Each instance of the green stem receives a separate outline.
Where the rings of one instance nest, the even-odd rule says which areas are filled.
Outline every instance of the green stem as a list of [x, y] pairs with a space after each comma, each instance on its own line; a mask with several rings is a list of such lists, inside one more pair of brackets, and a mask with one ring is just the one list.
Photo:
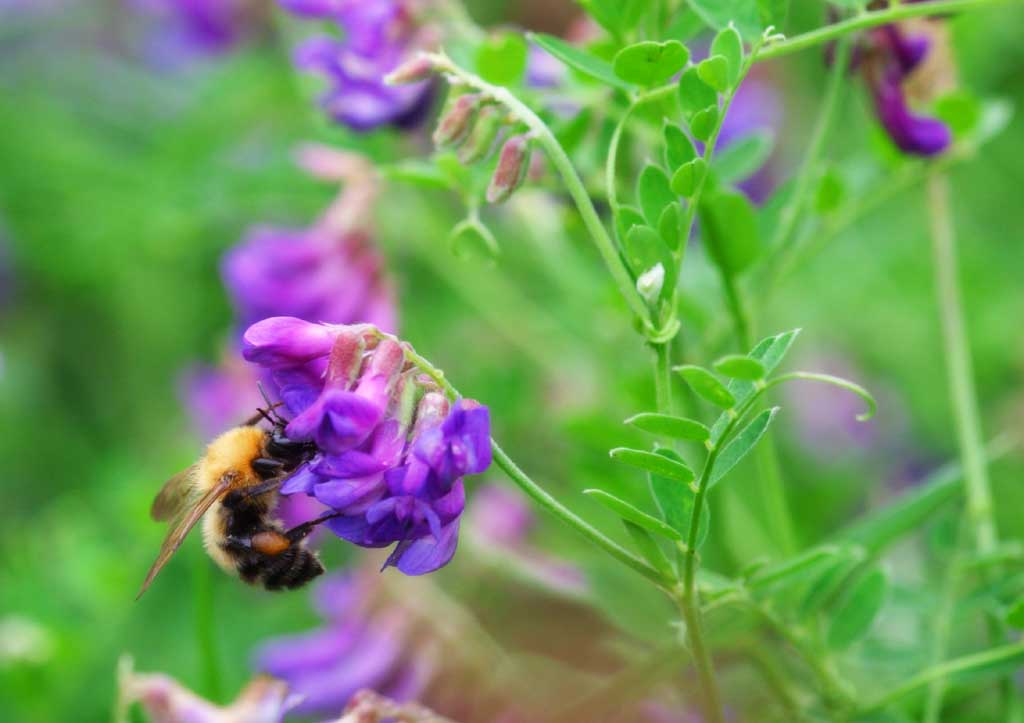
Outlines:
[[647, 578], [660, 587], [667, 590], [671, 583], [658, 571], [586, 522], [561, 504], [512, 461], [496, 441], [491, 439], [491, 448], [495, 463], [535, 502], [609, 554]]
[[[934, 0], [926, 3], [901, 4], [875, 11], [861, 13], [851, 18], [786, 39], [768, 43], [752, 52], [752, 63], [778, 58], [833, 41], [849, 33], [916, 17], [938, 16], [996, 4], [1008, 0]], [[669, 83], [649, 91], [646, 95], [653, 99], [669, 96], [677, 91], [677, 84]]]
[[996, 666], [1006, 665], [1019, 660], [1024, 660], [1024, 640], [979, 653], [963, 656], [926, 669], [857, 711], [862, 714], [885, 708], [892, 703], [929, 685], [935, 680], [950, 677], [958, 674], [984, 670]]
[[618, 206], [616, 184], [617, 175], [618, 149], [627, 123], [634, 110], [639, 106], [640, 102], [633, 102], [625, 111], [616, 126], [610, 140], [605, 170], [607, 199], [612, 210], [616, 213]]
[[[992, 496], [982, 435], [980, 417], [958, 276], [955, 234], [951, 208], [948, 177], [936, 171], [929, 178], [927, 188], [937, 292], [951, 402], [953, 407], [960, 456], [963, 467], [967, 501], [966, 522], [974, 534], [976, 550], [982, 554], [991, 552], [997, 545], [997, 532], [993, 513]], [[1008, 719], [1017, 721], [1022, 717], [1022, 704], [1014, 689], [1012, 679], [1005, 683]], [[1004, 639], [1006, 632], [1000, 621], [988, 620], [990, 636], [993, 640]]]
[[[947, 654], [957, 590], [961, 573], [961, 556], [958, 552], [964, 548], [963, 540], [966, 527], [961, 523], [958, 532], [957, 551], [950, 562], [946, 572], [932, 634], [933, 640], [930, 652], [930, 666], [940, 665]], [[940, 676], [932, 681], [929, 685], [922, 723], [939, 723], [947, 684], [945, 676]]]
[[[792, 196], [782, 211], [779, 222], [772, 237], [769, 247], [777, 263], [784, 263], [791, 244], [793, 233], [805, 205], [812, 178], [817, 168], [827, 134], [832, 122], [846, 75], [851, 44], [849, 37], [844, 37], [838, 44], [825, 93], [805, 156], [795, 180]], [[767, 271], [770, 277], [774, 277], [773, 268], [775, 264], [771, 264]]]
[[733, 321], [734, 330], [740, 350], [749, 350], [753, 346], [751, 338], [751, 325], [749, 316], [744, 305], [734, 276], [723, 270], [721, 276], [728, 307]]
[[671, 352], [669, 343], [652, 344], [655, 357], [655, 364], [654, 375], [657, 411], [663, 414], [674, 415], [674, 407], [671, 386]]
[[528, 127], [538, 142], [546, 151], [551, 161], [561, 175], [566, 188], [575, 203], [593, 241], [627, 304], [637, 317], [646, 321], [649, 317], [649, 312], [611, 238], [600, 219], [585, 187], [567, 154], [546, 124], [526, 105], [505, 88], [493, 85], [456, 65], [452, 60], [442, 53], [427, 53], [427, 57], [438, 71], [448, 74], [452, 80], [474, 88], [495, 102], [505, 107], [520, 121]]
[[850, 18], [782, 41], [767, 44], [756, 55], [756, 61], [769, 60], [787, 55], [835, 40], [849, 33], [912, 18], [954, 13], [994, 4], [1003, 0], [936, 0], [928, 3], [891, 5], [881, 10], [861, 13]]
[[[649, 579], [667, 592], [671, 584], [661, 573], [605, 535], [564, 506], [525, 473], [492, 438], [491, 447], [494, 461], [527, 495], [545, 509], [614, 557]], [[434, 366], [409, 345], [403, 344], [406, 358], [427, 375], [453, 399], [461, 398], [461, 394], [447, 379], [442, 371]], [[393, 335], [374, 329], [374, 333], [380, 338], [401, 341]]]
[[693, 657], [697, 668], [703, 699], [705, 718], [710, 723], [724, 723], [725, 720], [720, 692], [710, 655], [704, 638], [702, 614], [696, 599], [695, 591], [691, 589], [677, 600], [686, 626], [688, 638], [691, 644]]
[[206, 697], [217, 702], [221, 697], [221, 686], [220, 669], [214, 622], [214, 612], [215, 606], [213, 582], [209, 558], [204, 554], [196, 554], [193, 573], [194, 603], [194, 621], [201, 673]]
[[953, 221], [951, 215], [948, 180], [944, 175], [934, 174], [928, 180], [928, 198], [937, 294], [950, 394], [966, 486], [968, 520], [974, 532], [976, 550], [981, 553], [989, 552], [996, 546], [997, 536], [993, 515], [992, 500], [970, 355], [959, 284]]

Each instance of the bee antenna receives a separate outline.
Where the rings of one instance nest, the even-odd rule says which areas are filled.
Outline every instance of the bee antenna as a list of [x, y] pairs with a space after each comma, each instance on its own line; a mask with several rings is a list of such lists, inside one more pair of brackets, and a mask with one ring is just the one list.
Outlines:
[[278, 425], [285, 426], [288, 422], [280, 414], [275, 411], [277, 407], [281, 405], [282, 402], [272, 403], [261, 381], [257, 381], [257, 386], [267, 406], [267, 410], [259, 409], [260, 414], [272, 424], [276, 426]]

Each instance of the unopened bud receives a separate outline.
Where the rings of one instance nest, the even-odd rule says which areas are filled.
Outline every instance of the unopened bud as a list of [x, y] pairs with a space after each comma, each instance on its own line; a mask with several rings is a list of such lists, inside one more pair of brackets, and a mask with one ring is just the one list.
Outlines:
[[530, 157], [529, 138], [526, 134], [511, 137], [504, 145], [501, 150], [498, 162], [487, 191], [486, 198], [489, 203], [499, 203], [505, 201], [521, 184], [525, 178]]
[[665, 268], [660, 262], [643, 273], [638, 278], [636, 284], [637, 290], [644, 299], [649, 303], [654, 304], [660, 296], [663, 287], [665, 276]]
[[433, 135], [433, 140], [438, 147], [452, 147], [457, 146], [464, 142], [473, 128], [480, 105], [481, 98], [480, 94], [466, 94], [457, 98], [446, 113], [442, 117]]
[[494, 146], [497, 136], [503, 125], [503, 114], [499, 109], [493, 106], [486, 106], [479, 111], [474, 128], [458, 152], [460, 162], [467, 165], [484, 159], [489, 156]]
[[394, 86], [409, 84], [425, 80], [431, 77], [435, 71], [434, 65], [429, 56], [421, 54], [403, 63], [384, 77], [385, 84]]

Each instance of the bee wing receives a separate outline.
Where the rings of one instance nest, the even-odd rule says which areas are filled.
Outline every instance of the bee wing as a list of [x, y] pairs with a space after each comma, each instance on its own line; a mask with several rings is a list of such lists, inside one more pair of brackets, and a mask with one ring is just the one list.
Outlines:
[[194, 464], [166, 481], [158, 493], [152, 504], [150, 512], [152, 519], [159, 521], [170, 520], [180, 516], [185, 509], [193, 495], [195, 475], [198, 469], [198, 464]]
[[233, 475], [225, 474], [220, 479], [217, 484], [196, 500], [196, 502], [185, 510], [181, 517], [174, 522], [163, 543], [157, 558], [151, 567], [137, 595], [136, 600], [140, 598], [148, 588], [158, 573], [180, 547], [188, 533], [214, 503], [229, 490], [233, 479]]

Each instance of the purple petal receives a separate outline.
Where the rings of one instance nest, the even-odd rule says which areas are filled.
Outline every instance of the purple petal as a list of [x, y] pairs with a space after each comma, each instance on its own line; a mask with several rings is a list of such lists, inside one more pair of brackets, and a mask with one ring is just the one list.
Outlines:
[[386, 490], [383, 480], [383, 475], [375, 474], [361, 478], [325, 481], [318, 485], [313, 492], [318, 501], [337, 511], [343, 511], [353, 514], [360, 513], [365, 506], [380, 499]]
[[879, 119], [896, 145], [905, 152], [918, 155], [930, 156], [940, 153], [950, 146], [952, 138], [949, 128], [939, 120], [916, 115], [909, 110], [898, 76], [890, 72], [886, 78], [876, 81], [872, 89]]
[[303, 465], [293, 472], [284, 482], [280, 487], [279, 492], [284, 495], [291, 495], [299, 493], [306, 494], [311, 494], [315, 485], [322, 481], [323, 478], [313, 470], [314, 465], [311, 463]]
[[454, 555], [458, 541], [459, 520], [455, 520], [441, 530], [437, 538], [424, 538], [414, 541], [408, 545], [393, 564], [404, 574], [414, 576], [432, 572], [447, 564]]
[[258, 322], [250, 326], [243, 335], [243, 355], [248, 361], [272, 368], [298, 365], [328, 354], [331, 350], [338, 333], [337, 329], [326, 325], [312, 323], [293, 317], [272, 317]]
[[354, 393], [332, 388], [325, 390], [316, 402], [289, 423], [285, 431], [290, 438], [298, 440], [314, 439], [319, 448], [327, 453], [338, 454], [350, 450], [367, 439], [383, 415], [383, 408], [374, 402]]

